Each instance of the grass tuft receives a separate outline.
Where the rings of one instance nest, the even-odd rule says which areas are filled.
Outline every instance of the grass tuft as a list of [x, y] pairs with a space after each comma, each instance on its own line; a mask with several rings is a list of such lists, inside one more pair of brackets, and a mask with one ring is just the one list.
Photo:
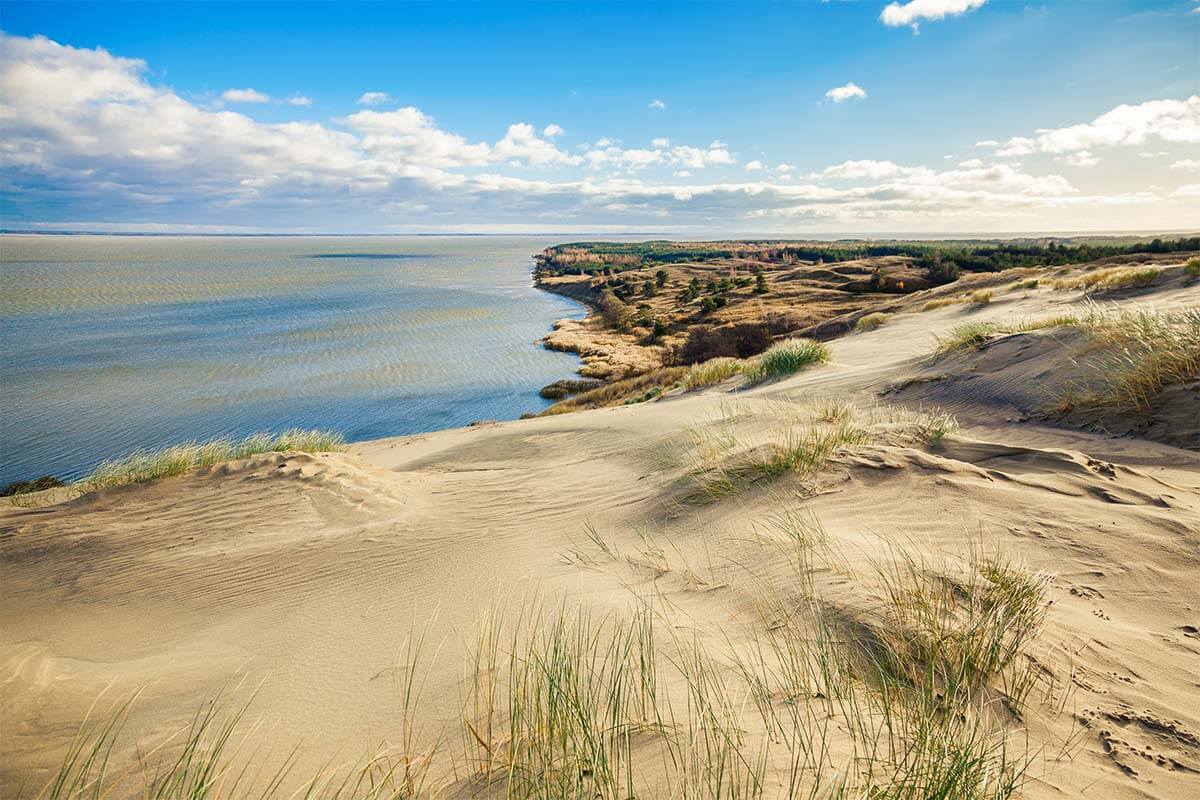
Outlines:
[[993, 291], [989, 289], [980, 289], [971, 292], [967, 298], [967, 302], [977, 305], [982, 305], [989, 304], [993, 297]]
[[858, 332], [862, 332], [871, 330], [879, 326], [888, 320], [890, 315], [883, 312], [873, 312], [860, 318], [855, 325], [854, 331]]
[[291, 429], [278, 434], [257, 433], [240, 440], [224, 438], [203, 442], [193, 442], [176, 445], [156, 451], [136, 451], [125, 457], [103, 462], [88, 475], [73, 486], [77, 492], [85, 493], [185, 474], [191, 470], [267, 452], [323, 452], [341, 450], [345, 442], [339, 434], [316, 430]]
[[778, 342], [756, 357], [745, 370], [748, 385], [785, 377], [814, 364], [821, 364], [827, 362], [830, 356], [827, 346], [815, 340], [804, 338], [797, 338]]
[[741, 359], [726, 357], [718, 357], [690, 367], [681, 380], [682, 387], [688, 391], [718, 384], [735, 375], [741, 374], [747, 362]]

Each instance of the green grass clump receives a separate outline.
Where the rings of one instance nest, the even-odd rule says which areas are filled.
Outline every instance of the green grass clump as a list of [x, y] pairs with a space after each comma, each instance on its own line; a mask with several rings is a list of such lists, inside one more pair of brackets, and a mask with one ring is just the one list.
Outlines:
[[1008, 287], [1008, 291], [1013, 292], [1030, 290], [1035, 289], [1039, 286], [1039, 280], [1035, 278], [1023, 281], [1019, 281], [1014, 283]]
[[968, 322], [956, 326], [944, 337], [938, 337], [933, 357], [938, 358], [960, 352], [970, 352], [976, 350], [996, 335], [1003, 332], [1003, 327], [996, 323], [982, 322]]
[[729, 357], [719, 357], [691, 366], [681, 380], [681, 384], [686, 391], [718, 384], [729, 378], [742, 372], [746, 364], [745, 360]]
[[811, 365], [827, 362], [830, 356], [829, 349], [822, 343], [808, 338], [796, 338], [776, 343], [754, 359], [745, 371], [748, 384], [755, 384], [788, 376]]
[[339, 434], [316, 430], [291, 429], [278, 434], [257, 433], [240, 440], [222, 438], [209, 441], [184, 443], [155, 451], [136, 451], [122, 458], [103, 462], [73, 487], [84, 493], [184, 474], [191, 470], [267, 452], [323, 452], [340, 450], [345, 442]]
[[857, 332], [862, 332], [872, 330], [885, 322], [889, 319], [890, 315], [883, 312], [874, 312], [861, 317], [857, 322], [854, 329]]
[[1200, 256], [1194, 256], [1187, 260], [1184, 265], [1184, 272], [1191, 277], [1200, 277]]

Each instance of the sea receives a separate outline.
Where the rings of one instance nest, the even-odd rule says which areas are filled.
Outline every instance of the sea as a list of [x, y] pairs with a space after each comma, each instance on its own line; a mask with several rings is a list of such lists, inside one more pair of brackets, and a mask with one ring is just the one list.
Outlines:
[[585, 315], [580, 304], [533, 288], [531, 255], [561, 239], [507, 236], [299, 237], [0, 235], [0, 485], [49, 473], [65, 481], [82, 476], [103, 460], [182, 442], [297, 427], [333, 430], [354, 441], [431, 431], [486, 420], [510, 420], [548, 406], [536, 393], [544, 384], [572, 376], [579, 365], [574, 355], [545, 350], [537, 343], [557, 319]]

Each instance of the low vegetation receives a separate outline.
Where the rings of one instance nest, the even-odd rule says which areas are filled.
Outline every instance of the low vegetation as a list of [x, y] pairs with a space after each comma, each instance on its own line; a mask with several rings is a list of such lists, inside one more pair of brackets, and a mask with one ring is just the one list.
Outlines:
[[45, 475], [32, 480], [20, 480], [12, 482], [0, 489], [0, 497], [14, 497], [61, 487], [65, 485], [57, 477], [50, 475]]
[[760, 355], [744, 370], [748, 383], [754, 384], [786, 377], [812, 365], [825, 363], [829, 360], [830, 354], [828, 347], [822, 343], [811, 339], [800, 338], [786, 340], [774, 344]]
[[804, 482], [814, 479], [834, 457], [859, 445], [886, 443], [934, 445], [959, 427], [955, 416], [939, 410], [913, 411], [899, 407], [877, 406], [862, 408], [846, 401], [821, 397], [806, 407], [772, 404], [752, 410], [736, 405], [724, 406], [719, 419], [709, 420], [688, 430], [685, 439], [666, 454], [665, 463], [682, 469], [687, 500], [704, 503], [731, 496], [751, 486], [791, 475]]
[[890, 315], [883, 312], [875, 312], [864, 315], [856, 322], [854, 330], [857, 332], [863, 332], [871, 330], [883, 324], [889, 319]]
[[965, 301], [977, 305], [985, 305], [991, 302], [993, 295], [992, 290], [985, 289], [973, 290], [967, 297]]
[[650, 400], [678, 385], [688, 371], [686, 367], [665, 367], [638, 375], [611, 382], [573, 396], [555, 404], [542, 411], [538, 416], [548, 416], [582, 410]]
[[1053, 288], [1063, 290], [1072, 290], [1081, 289], [1089, 293], [1095, 293], [1145, 287], [1153, 284], [1160, 274], [1160, 270], [1153, 267], [1114, 267], [1085, 273], [1074, 277], [1055, 280], [1050, 283]]
[[1104, 306], [1090, 302], [1077, 313], [1040, 319], [1003, 323], [970, 322], [954, 327], [947, 336], [939, 338], [933, 354], [934, 359], [976, 350], [997, 337], [1048, 328], [1073, 327], [1087, 336], [1091, 346], [1079, 359], [1095, 376], [1092, 388], [1063, 401], [1063, 411], [1085, 407], [1121, 413], [1143, 414], [1150, 408], [1156, 396], [1166, 387], [1194, 380], [1200, 375], [1200, 309], [1190, 309], [1176, 312], [1134, 307]]
[[177, 445], [155, 451], [138, 451], [122, 458], [103, 462], [88, 475], [73, 486], [75, 490], [84, 493], [184, 474], [194, 469], [269, 452], [320, 452], [341, 450], [345, 440], [338, 434], [316, 430], [291, 429], [278, 434], [258, 433], [239, 440], [222, 438], [200, 443], [194, 442]]
[[[122, 703], [105, 719], [86, 722], [40, 797], [46, 800], [141, 796], [164, 800], [291, 797], [367, 800], [464, 797], [581, 800], [651, 797], [738, 800], [765, 798], [830, 798], [1007, 800], [1018, 790], [1035, 758], [1009, 716], [994, 712], [997, 697], [1017, 716], [1027, 707], [1049, 717], [1063, 710], [1030, 691], [1040, 679], [1026, 653], [1044, 624], [1050, 576], [1031, 572], [1017, 563], [973, 553], [934, 565], [898, 549], [852, 582], [871, 589], [865, 605], [819, 594], [812, 575], [840, 563], [818, 518], [785, 508], [764, 524], [755, 560], [773, 559], [784, 583], [756, 575], [756, 598], [718, 640], [705, 639], [655, 590], [603, 614], [575, 604], [528, 595], [492, 604], [469, 638], [457, 718], [429, 714], [422, 689], [431, 670], [447, 668], [424, 630], [414, 630], [396, 668], [401, 733], [395, 746], [350, 767], [329, 767], [314, 776], [293, 776], [289, 758], [274, 770], [260, 762], [273, 752], [242, 726], [248, 705], [225, 695], [206, 705], [176, 738], [139, 745], [134, 767], [114, 766], [131, 702]], [[593, 529], [588, 538], [598, 545], [586, 568], [624, 568], [621, 554]], [[669, 574], [678, 565], [659, 548], [657, 568]]]
[[726, 357], [718, 357], [690, 367], [684, 375], [681, 381], [682, 387], [688, 391], [721, 383], [730, 378], [743, 372], [747, 362], [741, 359]]

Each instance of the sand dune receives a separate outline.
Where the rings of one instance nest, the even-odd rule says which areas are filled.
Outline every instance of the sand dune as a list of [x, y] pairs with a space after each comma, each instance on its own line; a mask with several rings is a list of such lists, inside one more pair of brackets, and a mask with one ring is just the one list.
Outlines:
[[[3, 570], [1, 795], [36, 795], [98, 695], [100, 712], [141, 688], [114, 760], [131, 761], [138, 742], [153, 742], [185, 726], [201, 703], [221, 691], [240, 697], [258, 686], [249, 717], [259, 721], [264, 761], [280, 761], [299, 743], [293, 776], [359, 757], [405, 737], [397, 677], [413, 630], [426, 629], [432, 646], [420, 736], [431, 740], [443, 726], [458, 740], [466, 666], [481, 614], [515, 612], [528, 597], [613, 612], [649, 596], [675, 640], [695, 639], [715, 653], [750, 653], [795, 587], [793, 563], [772, 520], [784, 510], [818, 522], [828, 539], [809, 572], [816, 604], [858, 637], [886, 635], [877, 568], [903, 550], [934, 573], [975, 553], [999, 553], [1049, 577], [1045, 626], [1027, 648], [1038, 684], [1027, 709], [999, 722], [1019, 734], [1029, 765], [1018, 797], [1189, 798], [1200, 788], [1200, 456], [1191, 437], [1200, 410], [1184, 396], [1145, 429], [1118, 436], [1037, 416], [1047, 396], [1079, 379], [1078, 335], [1060, 328], [1006, 337], [977, 352], [931, 363], [933, 339], [964, 320], [1005, 320], [1061, 313], [1081, 302], [1076, 293], [1034, 292], [975, 308], [961, 306], [895, 316], [882, 328], [833, 341], [831, 362], [778, 383], [743, 391], [732, 383], [651, 403], [358, 444], [341, 454], [271, 454], [145, 485], [109, 490], [44, 508], [5, 508], [0, 514]], [[847, 404], [869, 437], [836, 453], [813, 474], [750, 482], [725, 496], [696, 500], [695, 467], [733, 440], [748, 453], [769, 445], [779, 430], [808, 430], [830, 397]], [[963, 426], [935, 443], [911, 434], [911, 409], [934, 406], [952, 410]], [[1178, 283], [1122, 301], [1200, 307], [1200, 287]], [[468, 792], [461, 764], [431, 781], [451, 794]], [[769, 758], [764, 797], [781, 796], [786, 776]], [[735, 691], [750, 740], [757, 730], [750, 695]], [[587, 524], [617, 556], [606, 555], [583, 533]], [[846, 742], [834, 734], [832, 760]]]

